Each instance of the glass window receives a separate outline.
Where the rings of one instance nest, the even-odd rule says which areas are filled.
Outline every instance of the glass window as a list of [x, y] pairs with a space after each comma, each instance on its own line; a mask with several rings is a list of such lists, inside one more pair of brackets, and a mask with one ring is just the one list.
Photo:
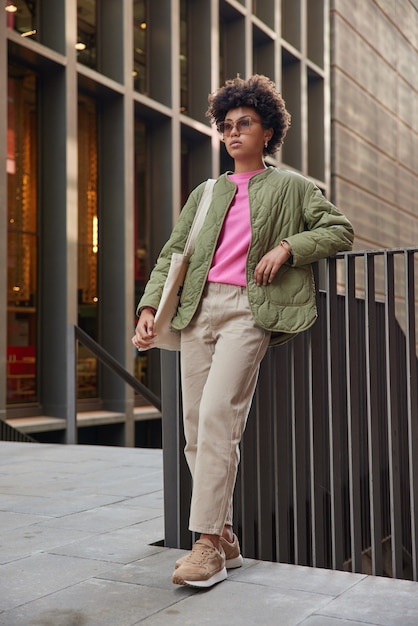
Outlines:
[[282, 37], [293, 46], [299, 50], [301, 49], [301, 0], [282, 0]]
[[148, 94], [147, 60], [148, 58], [147, 50], [148, 40], [147, 35], [149, 27], [147, 4], [146, 0], [135, 0], [133, 9], [134, 13], [134, 26], [133, 30], [134, 44], [133, 74], [134, 82], [134, 89], [144, 94]]
[[307, 40], [308, 56], [310, 59], [321, 67], [324, 67], [324, 13], [325, 9], [323, 0], [310, 0], [307, 4], [307, 15], [306, 19], [307, 29]]
[[97, 56], [96, 26], [97, 22], [96, 15], [96, 0], [78, 0], [77, 5], [77, 40], [76, 44], [77, 56], [77, 60], [81, 63], [92, 68], [96, 68]]
[[[99, 230], [97, 204], [97, 176], [98, 172], [97, 153], [97, 117], [95, 100], [80, 95], [78, 109], [78, 285], [78, 325], [94, 339], [98, 340], [97, 331], [98, 284], [97, 276], [98, 268]], [[97, 381], [97, 360], [84, 346], [80, 345], [78, 353], [78, 398], [90, 398], [98, 396]]]
[[238, 75], [245, 76], [246, 40], [246, 23], [245, 18], [239, 11], [231, 9], [230, 5], [220, 4], [220, 19], [219, 26], [220, 48], [219, 52], [220, 56], [220, 68], [219, 85], [223, 84], [225, 80], [233, 78]]
[[188, 113], [189, 107], [189, 80], [188, 49], [189, 42], [188, 41], [188, 27], [189, 13], [188, 0], [181, 0], [180, 5], [180, 84], [180, 111], [183, 113]]
[[7, 358], [7, 403], [31, 402], [37, 399], [36, 367], [37, 311], [37, 255], [38, 247], [37, 214], [37, 86], [35, 74], [21, 67], [9, 67], [8, 84], [7, 182], [8, 188], [8, 287]]
[[37, 20], [38, 2], [35, 0], [6, 0], [5, 7], [7, 15], [7, 26], [16, 31], [23, 37], [29, 37], [33, 39], [38, 39], [37, 24]]
[[324, 180], [325, 176], [325, 136], [326, 138], [324, 119], [324, 98], [324, 83], [323, 78], [315, 73], [312, 69], [308, 68], [307, 77], [308, 128], [308, 139], [307, 143], [308, 157], [308, 174], [318, 180]]
[[268, 26], [274, 30], [274, 24], [275, 0], [253, 0], [253, 13]]
[[302, 82], [301, 77], [302, 65], [299, 58], [294, 56], [282, 47], [282, 90], [286, 103], [286, 108], [292, 115], [291, 139], [285, 142], [281, 149], [282, 157], [284, 163], [299, 171], [303, 171], [303, 167], [302, 148], [303, 144], [302, 135]]

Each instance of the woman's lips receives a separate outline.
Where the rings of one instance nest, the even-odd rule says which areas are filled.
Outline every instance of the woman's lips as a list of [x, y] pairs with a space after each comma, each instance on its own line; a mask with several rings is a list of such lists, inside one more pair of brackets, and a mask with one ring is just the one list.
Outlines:
[[238, 147], [242, 145], [240, 141], [236, 140], [234, 140], [230, 142], [230, 146], [231, 148], [236, 147]]

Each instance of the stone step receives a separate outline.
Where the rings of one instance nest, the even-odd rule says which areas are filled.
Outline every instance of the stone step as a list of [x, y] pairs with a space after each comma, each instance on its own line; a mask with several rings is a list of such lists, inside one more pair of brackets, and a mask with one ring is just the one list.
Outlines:
[[[47, 416], [29, 416], [27, 417], [11, 418], [5, 421], [7, 424], [23, 433], [27, 434], [60, 430], [65, 430], [65, 419]], [[95, 411], [85, 411], [77, 413], [77, 427], [98, 426], [108, 424], [122, 423], [126, 420], [123, 413], [101, 410]], [[161, 418], [161, 412], [153, 406], [140, 406], [134, 408], [134, 421], [141, 421], [159, 419]]]

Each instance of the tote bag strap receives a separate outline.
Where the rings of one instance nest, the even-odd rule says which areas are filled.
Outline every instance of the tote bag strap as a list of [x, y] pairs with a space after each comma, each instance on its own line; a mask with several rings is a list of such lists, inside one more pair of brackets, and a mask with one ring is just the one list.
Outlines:
[[194, 218], [191, 229], [188, 236], [184, 250], [184, 255], [189, 256], [193, 253], [195, 244], [196, 238], [201, 228], [212, 200], [213, 189], [216, 179], [208, 179], [206, 182], [205, 187]]

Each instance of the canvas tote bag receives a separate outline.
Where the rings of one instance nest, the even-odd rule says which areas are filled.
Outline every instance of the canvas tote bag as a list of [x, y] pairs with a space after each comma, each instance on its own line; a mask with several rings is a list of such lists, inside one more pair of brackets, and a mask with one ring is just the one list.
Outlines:
[[196, 238], [205, 218], [212, 199], [213, 187], [216, 181], [215, 179], [208, 179], [205, 186], [183, 253], [173, 253], [168, 274], [164, 286], [160, 303], [155, 316], [154, 329], [156, 336], [154, 343], [151, 347], [175, 351], [180, 351], [180, 331], [172, 328], [171, 322], [176, 313], [180, 298], [181, 293], [188, 267], [190, 257], [194, 250], [195, 242]]

